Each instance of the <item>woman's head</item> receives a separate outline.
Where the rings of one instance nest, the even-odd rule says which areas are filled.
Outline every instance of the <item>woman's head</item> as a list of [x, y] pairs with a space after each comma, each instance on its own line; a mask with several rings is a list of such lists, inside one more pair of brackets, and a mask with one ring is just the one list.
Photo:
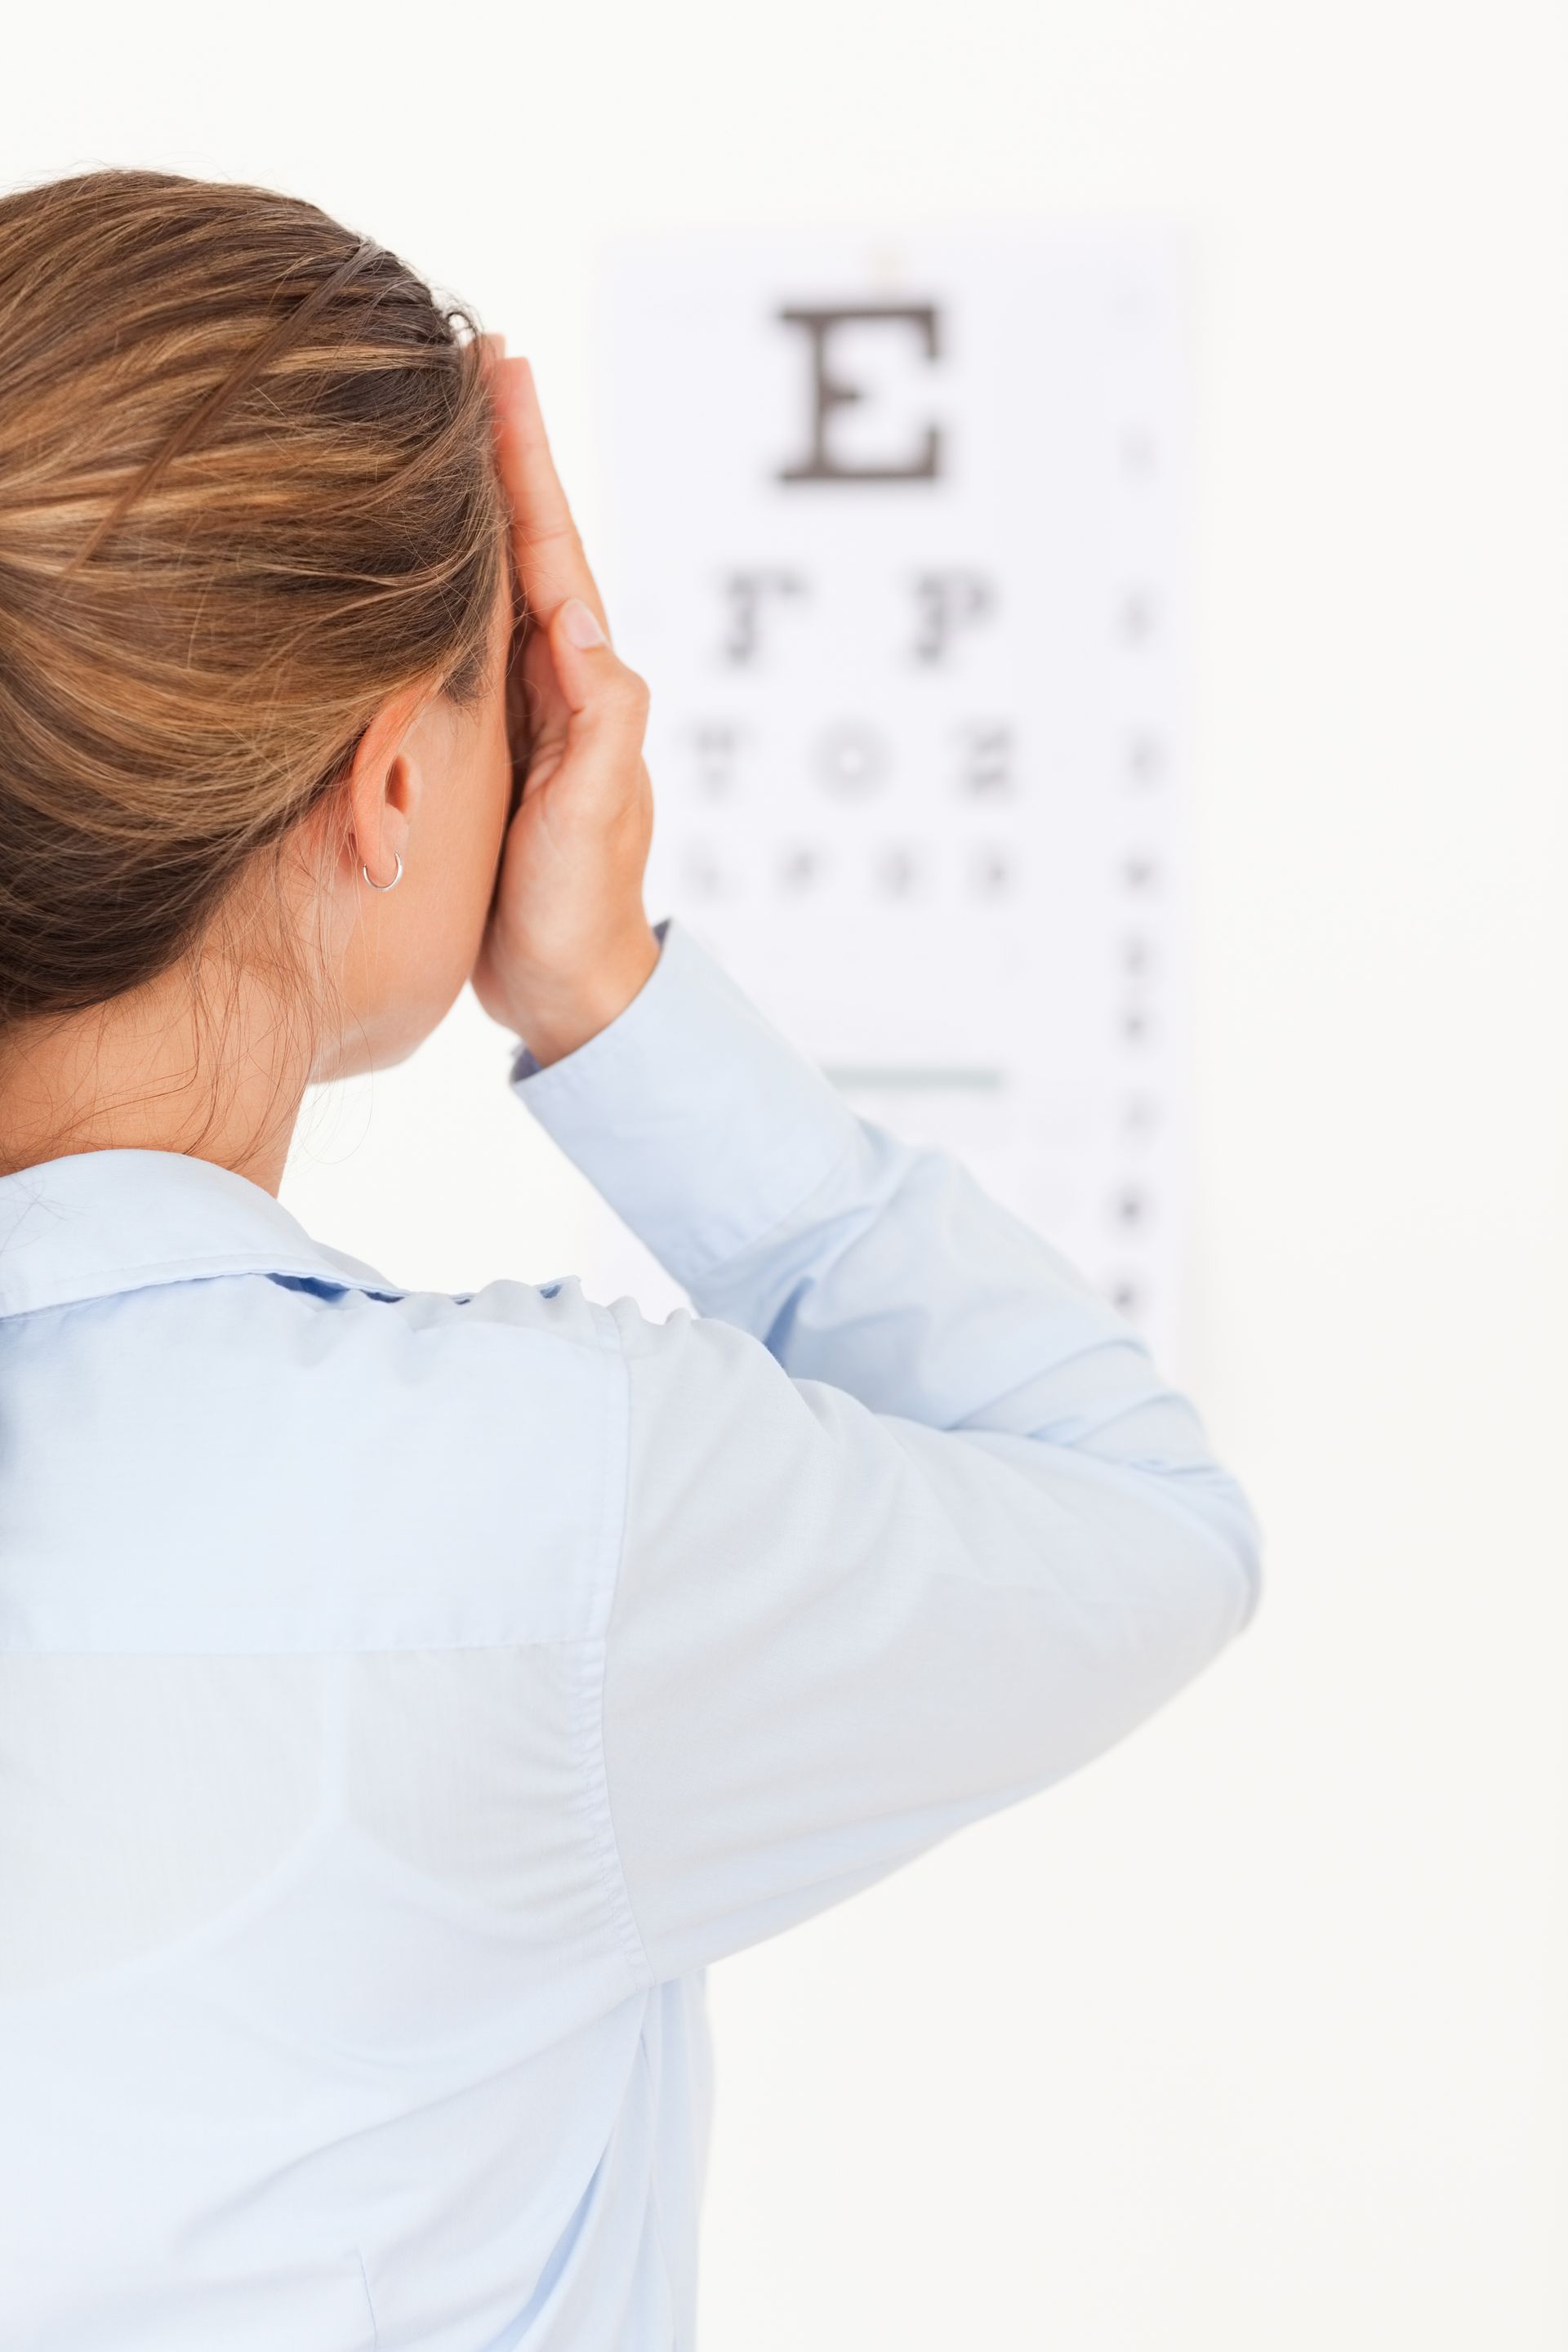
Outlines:
[[[216, 951], [288, 966], [301, 940], [321, 943], [306, 983], [331, 972], [335, 1010], [314, 1064], [317, 1076], [405, 1054], [447, 1008], [474, 961], [495, 873], [511, 783], [503, 699], [511, 595], [482, 352], [407, 267], [300, 201], [258, 190], [140, 173], [99, 173], [0, 198], [0, 1048], [57, 1017], [107, 1003]], [[408, 878], [384, 898], [364, 887], [389, 879], [401, 855]]]

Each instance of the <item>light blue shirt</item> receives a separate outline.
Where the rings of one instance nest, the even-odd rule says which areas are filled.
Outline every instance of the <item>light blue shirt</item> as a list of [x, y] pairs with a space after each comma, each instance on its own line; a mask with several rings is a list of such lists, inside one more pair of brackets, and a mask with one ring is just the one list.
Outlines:
[[608, 1030], [545, 1071], [519, 1057], [515, 1091], [697, 1302], [660, 1325], [562, 1283], [497, 1282], [467, 1297], [413, 1292], [311, 1239], [266, 1191], [203, 1160], [133, 1150], [70, 1156], [0, 1181], [0, 2343], [14, 2352], [661, 2352], [690, 2346], [710, 2085], [704, 1969], [869, 1885], [965, 1823], [1030, 1795], [1104, 1749], [1195, 1675], [1247, 1619], [1256, 1591], [1255, 1521], [1132, 1329], [1050, 1246], [987, 1198], [959, 1165], [861, 1123], [679, 926], [643, 992]]

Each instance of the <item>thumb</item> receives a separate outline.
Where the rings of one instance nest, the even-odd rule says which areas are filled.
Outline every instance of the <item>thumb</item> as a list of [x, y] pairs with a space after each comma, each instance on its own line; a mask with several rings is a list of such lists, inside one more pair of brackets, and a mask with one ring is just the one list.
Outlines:
[[568, 710], [567, 751], [587, 755], [585, 761], [607, 782], [625, 765], [625, 782], [636, 781], [650, 698], [644, 680], [616, 656], [595, 614], [583, 599], [568, 598], [552, 616], [548, 633], [551, 656], [560, 690]]

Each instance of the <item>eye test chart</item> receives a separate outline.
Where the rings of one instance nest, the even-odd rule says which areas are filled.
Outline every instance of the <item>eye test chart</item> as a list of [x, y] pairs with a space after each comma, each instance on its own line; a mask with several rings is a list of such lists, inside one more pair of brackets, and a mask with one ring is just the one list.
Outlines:
[[[1184, 263], [1159, 230], [919, 230], [904, 235], [690, 233], [623, 245], [607, 280], [603, 354], [612, 530], [606, 585], [618, 648], [653, 687], [648, 751], [657, 806], [647, 907], [687, 924], [866, 1117], [911, 1140], [947, 1147], [1109, 1296], [1166, 1361], [1176, 1344], [1187, 1186], [1187, 955], [1184, 829], [1189, 406]], [[662, 1314], [683, 1295], [619, 1232], [593, 1272]]]

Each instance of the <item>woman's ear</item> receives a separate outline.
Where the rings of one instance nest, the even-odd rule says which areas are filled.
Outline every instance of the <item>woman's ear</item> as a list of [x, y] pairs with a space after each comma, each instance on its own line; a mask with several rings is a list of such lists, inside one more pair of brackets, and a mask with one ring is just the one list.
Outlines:
[[437, 689], [427, 683], [406, 688], [383, 704], [360, 739], [346, 782], [352, 827], [346, 848], [357, 869], [362, 863], [376, 884], [389, 882], [400, 858], [405, 858], [423, 786], [421, 762], [413, 755], [409, 740], [423, 709]]

